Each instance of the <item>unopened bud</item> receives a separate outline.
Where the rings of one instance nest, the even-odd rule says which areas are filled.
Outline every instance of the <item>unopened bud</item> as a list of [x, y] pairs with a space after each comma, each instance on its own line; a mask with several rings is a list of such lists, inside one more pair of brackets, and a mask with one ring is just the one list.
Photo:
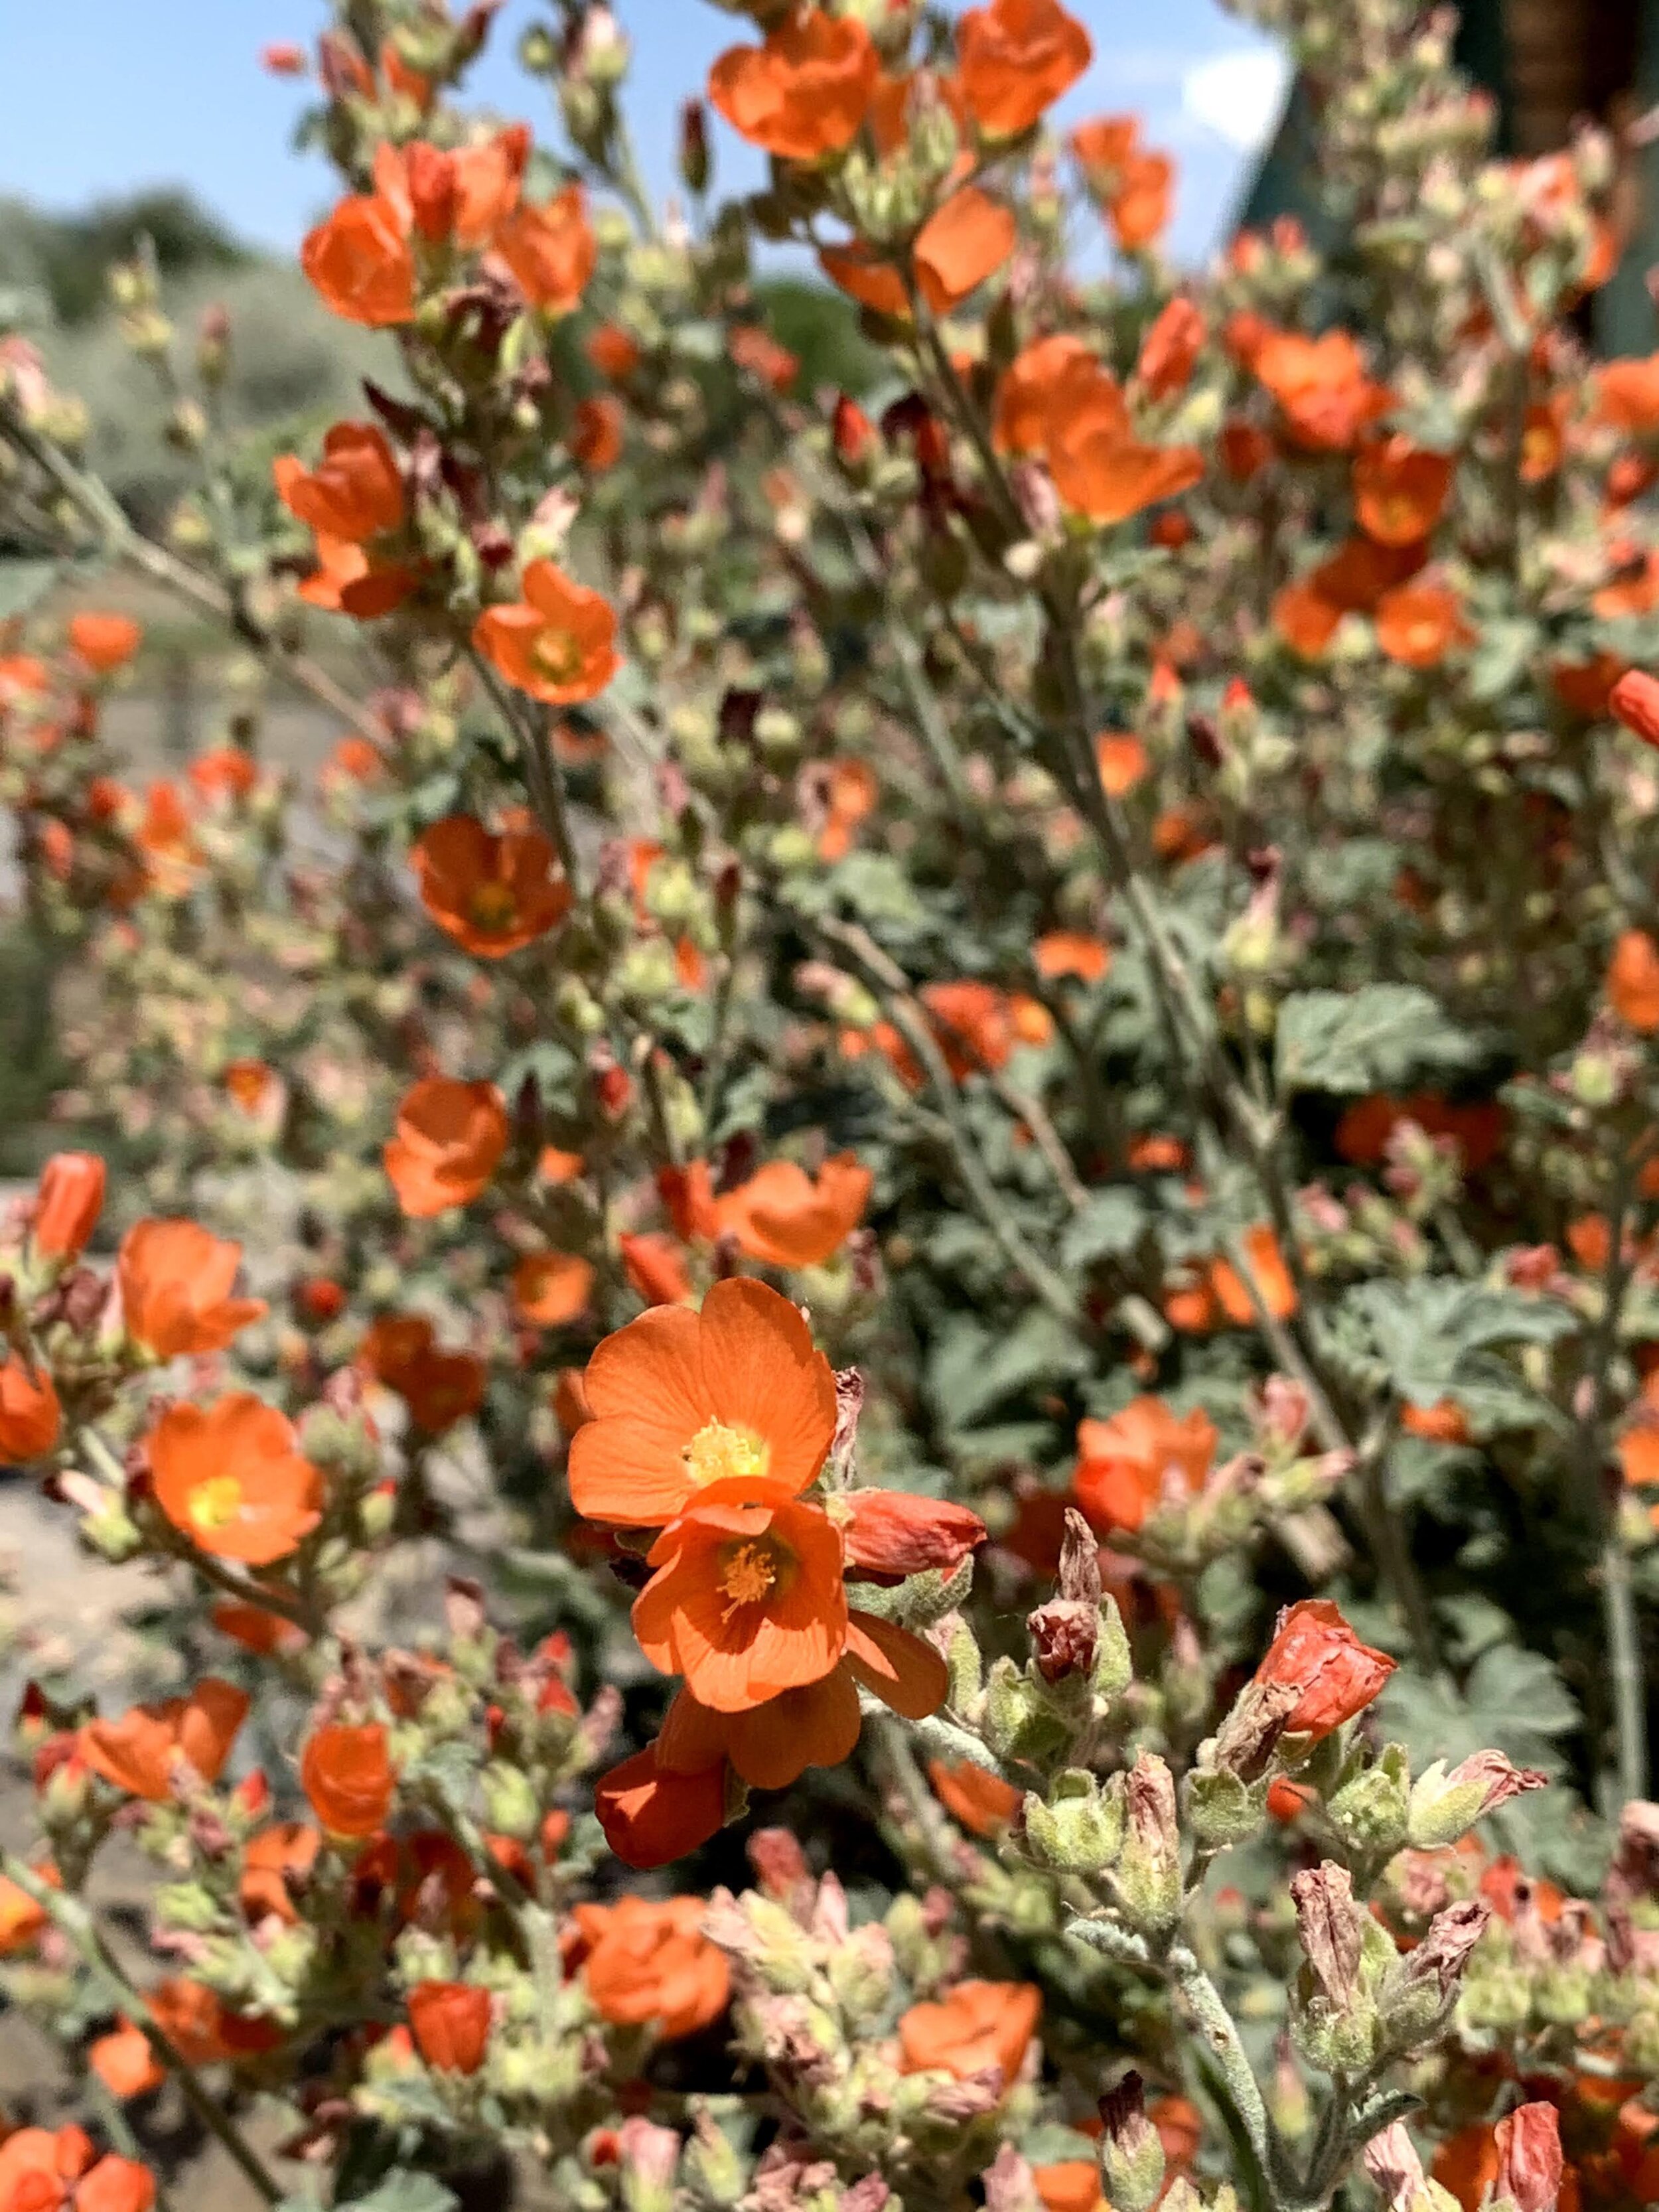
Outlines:
[[1097, 2104], [1103, 2127], [1099, 2150], [1104, 2196], [1115, 2212], [1151, 2212], [1163, 2191], [1167, 2162], [1162, 2142], [1145, 2111], [1143, 2081], [1138, 2072], [1129, 2071]]
[[1565, 2174], [1557, 2111], [1552, 2104], [1537, 2102], [1520, 2106], [1498, 2124], [1495, 2131], [1498, 2165], [1493, 2189], [1494, 2204], [1512, 2204], [1517, 2212], [1555, 2212]]
[[1168, 1765], [1157, 1754], [1142, 1752], [1127, 1774], [1113, 1779], [1121, 1784], [1125, 1819], [1124, 1842], [1112, 1880], [1126, 1916], [1141, 1933], [1155, 1938], [1167, 1935], [1179, 1922], [1182, 1893], [1181, 1852], [1174, 1780]]
[[622, 2202], [627, 2212], [673, 2212], [676, 2172], [679, 2162], [680, 2138], [676, 2131], [635, 2114], [624, 2119], [617, 2134]]
[[700, 100], [689, 100], [681, 108], [678, 152], [678, 173], [688, 191], [699, 197], [708, 190], [711, 173], [711, 159], [705, 111]]
[[1095, 1776], [1081, 1770], [1067, 1770], [1056, 1778], [1047, 1802], [1031, 1793], [1024, 1800], [1024, 1827], [1027, 1844], [1034, 1856], [1064, 1871], [1097, 1874], [1115, 1863], [1123, 1843], [1125, 1817], [1122, 1793], [1102, 1790]]
[[1455, 1844], [1484, 1816], [1521, 1793], [1548, 1785], [1548, 1777], [1539, 1771], [1516, 1768], [1499, 1751], [1477, 1752], [1449, 1773], [1443, 1760], [1432, 1764], [1412, 1787], [1408, 1805], [1407, 1841], [1415, 1849], [1434, 1849]]

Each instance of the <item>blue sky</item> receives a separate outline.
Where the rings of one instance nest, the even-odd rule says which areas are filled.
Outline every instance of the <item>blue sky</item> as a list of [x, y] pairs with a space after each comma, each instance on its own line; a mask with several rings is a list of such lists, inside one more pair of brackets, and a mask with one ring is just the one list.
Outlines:
[[[302, 88], [262, 74], [256, 57], [267, 40], [310, 41], [326, 17], [317, 0], [56, 0], [49, 6], [14, 0], [0, 38], [8, 82], [6, 126], [0, 137], [0, 189], [60, 210], [144, 184], [185, 183], [249, 239], [290, 250], [328, 198], [327, 176], [319, 161], [295, 156], [288, 139]], [[1062, 116], [1133, 109], [1146, 116], [1148, 139], [1178, 154], [1182, 175], [1173, 243], [1183, 255], [1201, 254], [1216, 235], [1256, 142], [1271, 120], [1278, 76], [1266, 42], [1208, 0], [1069, 0], [1095, 37], [1096, 65], [1061, 111]], [[743, 33], [741, 22], [702, 0], [612, 0], [636, 47], [631, 108], [646, 170], [659, 192], [671, 189], [674, 118], [679, 97], [702, 83], [711, 58]], [[475, 82], [480, 100], [546, 126], [544, 90], [518, 73], [512, 57], [519, 27], [547, 15], [530, 0], [507, 0]], [[723, 126], [718, 138], [719, 176], [738, 186], [757, 173]]]

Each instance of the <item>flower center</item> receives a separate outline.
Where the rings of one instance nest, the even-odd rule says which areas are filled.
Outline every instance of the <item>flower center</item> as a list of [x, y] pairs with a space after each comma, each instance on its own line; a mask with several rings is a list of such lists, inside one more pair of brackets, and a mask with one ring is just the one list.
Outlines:
[[766, 1597], [776, 1583], [779, 1565], [775, 1553], [764, 1543], [744, 1542], [732, 1548], [724, 1560], [718, 1587], [731, 1601], [725, 1617], [739, 1607], [758, 1602]]
[[544, 629], [537, 635], [531, 655], [539, 672], [555, 682], [568, 682], [580, 673], [582, 659], [581, 649], [576, 638], [567, 631], [552, 629]]
[[692, 1481], [700, 1487], [731, 1478], [751, 1480], [766, 1476], [769, 1465], [770, 1447], [751, 1431], [713, 1420], [698, 1431], [684, 1449], [681, 1456]]
[[222, 1475], [200, 1485], [191, 1494], [189, 1510], [191, 1522], [198, 1528], [210, 1531], [222, 1529], [239, 1518], [242, 1509], [242, 1492], [239, 1480], [234, 1475]]
[[499, 933], [511, 927], [516, 918], [516, 900], [510, 885], [498, 881], [486, 881], [477, 885], [470, 893], [467, 902], [470, 919], [480, 928], [487, 932]]

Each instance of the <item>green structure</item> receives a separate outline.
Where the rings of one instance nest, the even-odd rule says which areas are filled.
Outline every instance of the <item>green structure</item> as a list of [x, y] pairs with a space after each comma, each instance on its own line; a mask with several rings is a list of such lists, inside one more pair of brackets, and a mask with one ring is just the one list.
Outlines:
[[[1619, 130], [1659, 105], [1659, 0], [1464, 0], [1457, 55], [1473, 79], [1491, 92], [1498, 106], [1500, 151], [1514, 156], [1534, 157], [1565, 144], [1577, 119], [1588, 117]], [[1620, 270], [1595, 301], [1592, 334], [1604, 354], [1645, 354], [1659, 349], [1659, 315], [1647, 286], [1647, 271], [1659, 263], [1659, 144], [1632, 151], [1629, 184], [1638, 210], [1631, 242]], [[1325, 246], [1310, 181], [1312, 139], [1306, 94], [1300, 83], [1294, 88], [1275, 139], [1253, 182], [1240, 217], [1243, 226], [1259, 227], [1287, 212], [1298, 216]]]

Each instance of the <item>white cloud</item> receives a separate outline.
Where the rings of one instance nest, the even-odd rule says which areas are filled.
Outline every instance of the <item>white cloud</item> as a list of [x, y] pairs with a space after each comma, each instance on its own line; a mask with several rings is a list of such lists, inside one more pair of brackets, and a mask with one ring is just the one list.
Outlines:
[[1268, 143], [1279, 118], [1291, 73], [1287, 58], [1274, 48], [1262, 46], [1234, 50], [1217, 54], [1188, 70], [1182, 83], [1184, 112], [1242, 152], [1254, 151]]

